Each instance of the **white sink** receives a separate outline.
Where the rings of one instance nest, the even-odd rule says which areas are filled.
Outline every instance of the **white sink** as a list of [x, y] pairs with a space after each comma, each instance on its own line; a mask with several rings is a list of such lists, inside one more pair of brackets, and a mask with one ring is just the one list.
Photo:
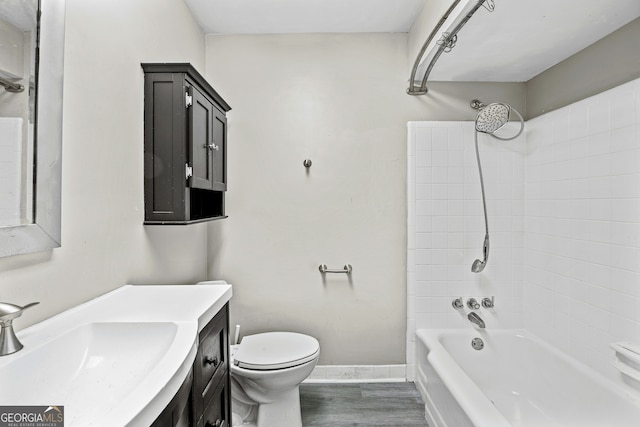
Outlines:
[[169, 322], [140, 323], [136, 322], [98, 322], [82, 325], [65, 333], [38, 347], [25, 349], [13, 355], [11, 363], [0, 367], [0, 384], [7, 385], [0, 388], [0, 401], [4, 405], [64, 405], [66, 421], [77, 425], [93, 424], [92, 420], [107, 413], [143, 382], [169, 352], [178, 330], [178, 324]]
[[195, 359], [197, 334], [229, 300], [232, 294], [230, 284], [214, 281], [201, 283], [206, 286], [172, 285], [124, 286], [16, 333], [24, 347], [21, 351], [0, 358], [0, 405], [36, 406], [64, 406], [64, 426], [69, 427], [148, 427], [168, 404], [188, 375]]

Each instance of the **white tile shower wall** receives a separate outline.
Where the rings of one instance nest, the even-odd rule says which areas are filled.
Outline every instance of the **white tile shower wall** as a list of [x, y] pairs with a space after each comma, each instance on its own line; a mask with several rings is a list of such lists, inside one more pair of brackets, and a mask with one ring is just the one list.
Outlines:
[[10, 224], [15, 225], [20, 224], [20, 191], [22, 131], [22, 118], [0, 118], [0, 225], [5, 225]]
[[[484, 176], [490, 236], [491, 240], [489, 262], [483, 273], [471, 273], [471, 265], [476, 258], [482, 258], [482, 245], [485, 231], [479, 178], [475, 154], [473, 122], [408, 122], [408, 181], [407, 326], [407, 371], [409, 380], [413, 379], [415, 330], [423, 328], [470, 328], [475, 327], [465, 318], [470, 309], [454, 310], [450, 302], [455, 298], [495, 296], [495, 308], [476, 310], [489, 327], [522, 327], [522, 297], [524, 229], [524, 180], [526, 141], [525, 134], [510, 142], [501, 142], [483, 134], [479, 134], [479, 146]], [[510, 124], [508, 130], [516, 132]]]
[[529, 152], [526, 165], [525, 254], [525, 275], [523, 308], [526, 327], [571, 355], [613, 379], [620, 381], [620, 376], [611, 366], [613, 352], [608, 345], [611, 341], [626, 340], [640, 343], [640, 80], [636, 80], [566, 107], [531, 120], [527, 123]]

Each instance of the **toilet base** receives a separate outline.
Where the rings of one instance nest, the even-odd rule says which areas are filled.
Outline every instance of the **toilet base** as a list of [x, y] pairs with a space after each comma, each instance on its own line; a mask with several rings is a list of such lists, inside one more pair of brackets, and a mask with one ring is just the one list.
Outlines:
[[302, 427], [301, 412], [299, 392], [299, 386], [281, 394], [275, 402], [268, 403], [258, 405], [257, 423], [257, 427]]
[[241, 416], [235, 413], [232, 413], [232, 417], [231, 426], [234, 427], [257, 427], [255, 423], [256, 422], [243, 422], [243, 420]]
[[302, 427], [299, 387], [296, 387], [278, 395], [278, 399], [269, 403], [256, 404], [254, 407], [234, 399], [234, 410], [239, 412], [233, 414], [232, 427], [272, 427], [276, 426], [281, 427]]

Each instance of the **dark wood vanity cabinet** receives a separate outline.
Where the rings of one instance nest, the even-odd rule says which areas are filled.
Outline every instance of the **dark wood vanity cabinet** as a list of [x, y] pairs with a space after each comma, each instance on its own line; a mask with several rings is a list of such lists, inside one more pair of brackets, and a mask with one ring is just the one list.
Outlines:
[[199, 334], [199, 344], [194, 367], [193, 399], [194, 403], [195, 422], [194, 427], [231, 427], [231, 392], [229, 359], [228, 322], [228, 305], [227, 304]]
[[142, 67], [145, 74], [144, 127], [144, 160], [145, 224], [186, 224], [225, 218], [225, 193], [227, 186], [226, 154], [227, 150], [227, 124], [226, 113], [232, 109], [224, 100], [190, 64], [143, 63]]
[[151, 425], [151, 427], [188, 427], [192, 426], [193, 412], [192, 396], [193, 380], [193, 370], [191, 370], [187, 378], [172, 400], [158, 417]]
[[198, 348], [193, 367], [180, 389], [158, 418], [154, 422], [150, 427], [231, 427], [231, 391], [229, 363], [228, 318], [228, 303], [200, 332], [198, 338]]

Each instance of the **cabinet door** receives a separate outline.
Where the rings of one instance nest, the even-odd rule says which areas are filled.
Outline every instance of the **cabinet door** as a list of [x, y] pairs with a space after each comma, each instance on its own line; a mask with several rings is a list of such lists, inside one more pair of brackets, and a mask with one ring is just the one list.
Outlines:
[[213, 396], [207, 405], [204, 411], [202, 421], [199, 427], [231, 427], [231, 414], [227, 413], [230, 407], [228, 400], [230, 394], [226, 382], [221, 382], [213, 394]]
[[185, 220], [185, 163], [187, 159], [187, 130], [185, 126], [187, 122], [182, 73], [147, 73], [145, 75], [144, 148], [145, 221], [166, 221]]
[[192, 397], [193, 371], [191, 371], [175, 396], [151, 425], [151, 427], [191, 427], [195, 425], [192, 422]]
[[190, 179], [190, 187], [211, 190], [213, 189], [213, 154], [214, 150], [213, 135], [213, 114], [217, 110], [209, 100], [196, 88], [191, 86], [187, 88], [192, 98], [192, 104], [189, 109], [190, 164], [192, 168], [192, 175]]
[[226, 191], [226, 161], [227, 145], [226, 141], [227, 129], [226, 130], [227, 122], [226, 115], [216, 108], [214, 108], [213, 117], [213, 124], [212, 128], [213, 132], [213, 156], [212, 171], [213, 189], [217, 191]]
[[229, 320], [227, 303], [220, 311], [200, 332], [198, 350], [194, 363], [194, 388], [193, 393], [195, 418], [197, 422], [193, 423], [200, 427], [204, 427], [208, 420], [209, 427], [222, 425], [230, 427], [231, 405], [229, 397], [230, 387], [229, 358], [228, 324]]

